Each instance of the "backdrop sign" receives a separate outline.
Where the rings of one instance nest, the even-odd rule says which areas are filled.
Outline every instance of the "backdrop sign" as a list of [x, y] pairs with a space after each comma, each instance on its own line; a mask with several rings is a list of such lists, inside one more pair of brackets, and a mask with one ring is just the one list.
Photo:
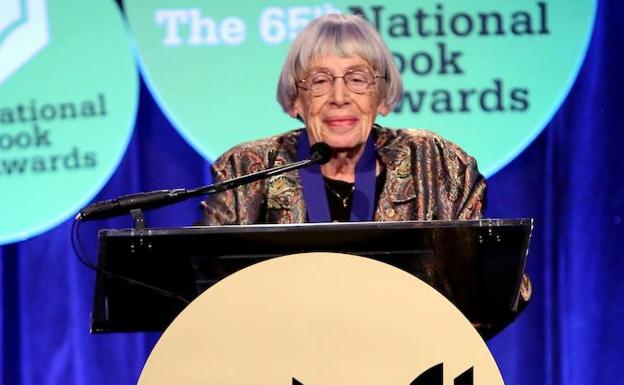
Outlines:
[[393, 113], [378, 122], [387, 126], [428, 128], [459, 144], [478, 159], [483, 174], [491, 175], [511, 160], [529, 144], [548, 122], [563, 100], [576, 76], [587, 48], [593, 24], [596, 4], [595, 0], [568, 0], [495, 2], [485, 0], [395, 1], [340, 1], [332, 3], [316, 3], [301, 1], [273, 1], [271, 6], [240, 1], [214, 2], [163, 0], [146, 1], [126, 0], [125, 4], [131, 28], [136, 39], [144, 72], [152, 90], [170, 119], [185, 138], [208, 159], [212, 159], [235, 144], [284, 131], [299, 125], [281, 111], [274, 98], [277, 79], [290, 42], [307, 22], [320, 15], [340, 11], [360, 14], [375, 26], [388, 44], [403, 75], [405, 90], [402, 100]]
[[17, 241], [49, 229], [69, 217], [97, 193], [116, 168], [127, 146], [132, 130], [138, 99], [138, 77], [119, 9], [113, 1], [105, 0], [86, 2], [79, 0], [7, 0], [0, 7], [0, 213], [0, 243]]

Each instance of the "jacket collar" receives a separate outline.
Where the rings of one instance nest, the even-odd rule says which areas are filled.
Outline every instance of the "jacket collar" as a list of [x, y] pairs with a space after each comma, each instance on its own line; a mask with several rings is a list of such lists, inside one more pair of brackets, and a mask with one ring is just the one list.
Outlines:
[[[379, 201], [385, 200], [397, 204], [404, 203], [416, 198], [416, 189], [414, 184], [413, 169], [410, 148], [403, 141], [399, 140], [396, 131], [376, 125], [373, 128], [376, 138], [375, 148], [382, 164], [386, 170], [386, 181]], [[272, 177], [268, 180], [267, 205], [268, 209], [275, 209], [292, 210], [293, 222], [305, 222], [306, 214], [300, 177], [298, 171], [294, 171]], [[285, 136], [280, 149], [276, 158], [275, 166], [296, 162], [296, 143], [302, 130], [297, 130]], [[385, 216], [378, 206], [376, 216], [383, 220]]]

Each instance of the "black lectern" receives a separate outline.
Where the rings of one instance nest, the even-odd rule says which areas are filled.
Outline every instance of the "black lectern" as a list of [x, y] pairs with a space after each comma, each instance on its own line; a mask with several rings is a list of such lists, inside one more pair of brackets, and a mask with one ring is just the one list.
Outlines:
[[[98, 267], [111, 273], [134, 279], [190, 300], [226, 276], [257, 262], [289, 254], [318, 251], [348, 253], [386, 262], [418, 277], [439, 291], [458, 307], [472, 323], [494, 325], [506, 321], [517, 310], [520, 284], [526, 260], [532, 227], [532, 219], [486, 219], [473, 221], [421, 221], [225, 226], [135, 230], [102, 230], [99, 234]], [[97, 273], [91, 328], [92, 332], [164, 330], [186, 305], [178, 298], [108, 275]], [[371, 284], [383, 286], [379, 281]]]

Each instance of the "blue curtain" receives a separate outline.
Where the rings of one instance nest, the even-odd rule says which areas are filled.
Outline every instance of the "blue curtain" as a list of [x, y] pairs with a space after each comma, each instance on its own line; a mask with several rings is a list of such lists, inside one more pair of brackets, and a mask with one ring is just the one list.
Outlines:
[[[509, 327], [489, 343], [508, 385], [545, 384], [549, 385], [616, 384], [623, 382], [624, 336], [618, 321], [624, 317], [624, 294], [624, 185], [624, 120], [620, 112], [624, 107], [621, 95], [624, 85], [622, 43], [624, 36], [624, 6], [620, 1], [599, 1], [596, 24], [588, 54], [575, 85], [563, 105], [545, 130], [519, 157], [489, 180], [489, 217], [534, 217], [536, 222], [527, 269], [534, 283], [534, 297], [526, 311]], [[70, 220], [53, 230], [23, 242], [6, 245], [0, 248], [0, 382], [7, 385], [80, 384], [134, 384], [158, 335], [154, 333], [91, 335], [88, 330], [94, 279], [93, 272], [80, 265], [70, 249]], [[211, 182], [206, 162], [181, 139], [162, 114], [143, 86], [135, 133], [129, 148], [117, 171], [96, 199], [104, 199], [131, 192], [165, 188], [195, 186]], [[191, 223], [198, 217], [198, 199], [148, 213], [147, 219], [150, 226], [179, 226]], [[83, 226], [82, 233], [88, 250], [95, 250], [97, 228], [130, 227], [130, 220], [121, 218]]]
[[623, 179], [624, 123], [621, 93], [624, 86], [624, 57], [620, 47], [624, 32], [624, 5], [619, 2], [601, 1], [598, 7], [596, 24], [587, 57], [571, 92], [557, 114], [536, 141], [508, 166], [489, 180], [489, 217], [531, 216], [537, 219], [527, 267], [534, 284], [534, 297], [527, 310], [516, 322], [489, 343], [508, 384], [545, 384], [549, 385], [618, 384], [624, 382], [624, 371], [619, 363], [624, 357], [624, 334], [618, 323], [624, 316], [622, 277], [624, 273], [624, 190]]

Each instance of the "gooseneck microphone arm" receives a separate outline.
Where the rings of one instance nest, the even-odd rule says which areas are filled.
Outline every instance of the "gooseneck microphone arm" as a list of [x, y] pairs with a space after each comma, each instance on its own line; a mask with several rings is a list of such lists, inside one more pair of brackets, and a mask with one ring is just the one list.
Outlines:
[[126, 195], [113, 199], [96, 202], [81, 209], [75, 220], [82, 221], [107, 218], [123, 214], [135, 209], [141, 209], [156, 208], [179, 202], [200, 195], [208, 195], [221, 192], [269, 177], [308, 166], [315, 163], [322, 164], [327, 163], [331, 157], [331, 149], [326, 143], [318, 142], [311, 147], [311, 158], [286, 165], [270, 168], [264, 170], [193, 189], [182, 189], [162, 190]]

